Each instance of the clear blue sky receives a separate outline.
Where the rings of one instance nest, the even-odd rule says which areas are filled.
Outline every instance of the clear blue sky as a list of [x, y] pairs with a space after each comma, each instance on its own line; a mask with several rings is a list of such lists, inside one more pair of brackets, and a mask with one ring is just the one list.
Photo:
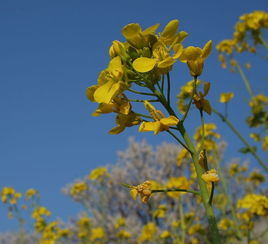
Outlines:
[[[129, 136], [134, 135], [137, 139], [146, 138], [150, 144], [158, 145], [162, 141], [173, 141], [165, 133], [155, 137], [150, 133], [137, 134], [137, 126], [117, 136], [112, 136], [106, 133], [114, 124], [113, 116], [105, 116], [94, 118], [90, 116], [96, 105], [89, 102], [84, 95], [86, 87], [95, 84], [99, 71], [105, 68], [108, 62], [108, 49], [112, 41], [116, 39], [122, 40], [121, 28], [128, 23], [139, 22], [144, 28], [159, 22], [163, 26], [170, 20], [176, 18], [180, 19], [180, 29], [189, 32], [189, 36], [185, 42], [186, 45], [202, 45], [209, 39], [216, 43], [223, 39], [231, 37], [233, 26], [239, 15], [256, 10], [267, 10], [267, 0], [223, 1], [174, 0], [164, 1], [148, 0], [124, 1], [118, 0], [112, 1], [60, 0], [32, 1], [10, 0], [0, 2], [0, 112], [0, 189], [4, 186], [13, 186], [20, 192], [32, 187], [40, 190], [43, 203], [57, 216], [64, 218], [78, 213], [79, 207], [61, 193], [61, 188], [75, 179], [86, 175], [93, 167], [116, 162], [116, 151], [123, 150], [127, 147]], [[206, 64], [206, 70], [201, 78], [213, 82], [210, 98], [216, 100], [221, 91], [240, 91], [233, 103], [233, 112], [229, 115], [239, 119], [235, 122], [240, 126], [239, 121], [243, 121], [245, 110], [241, 109], [241, 101], [246, 102], [247, 96], [238, 76], [221, 69], [214, 51]], [[0, 204], [0, 232], [15, 228], [14, 221], [6, 219], [6, 209]], [[268, 69], [260, 62], [257, 73], [249, 73], [250, 77], [258, 78], [257, 89], [264, 90], [264, 82], [267, 92], [267, 84], [262, 79], [268, 76], [261, 71]], [[232, 135], [227, 136], [228, 131], [222, 125], [223, 138], [233, 142], [229, 155], [233, 154], [241, 146]], [[176, 74], [172, 74], [174, 82], [183, 82], [191, 79], [184, 67]], [[174, 97], [181, 84], [173, 83]]]

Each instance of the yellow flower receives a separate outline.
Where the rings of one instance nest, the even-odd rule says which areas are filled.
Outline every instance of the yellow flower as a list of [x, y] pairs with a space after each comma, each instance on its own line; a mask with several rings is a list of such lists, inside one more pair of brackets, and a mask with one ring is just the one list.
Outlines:
[[100, 239], [105, 237], [105, 232], [103, 228], [101, 227], [95, 227], [97, 228], [92, 228], [91, 233], [90, 239], [91, 241], [95, 241], [96, 239]]
[[88, 179], [93, 180], [99, 180], [103, 178], [104, 176], [108, 176], [109, 175], [107, 171], [107, 168], [103, 167], [99, 167], [91, 171], [88, 177]]
[[212, 49], [212, 42], [211, 40], [207, 42], [202, 49], [198, 47], [190, 46], [184, 49], [182, 53], [179, 58], [181, 62], [186, 62], [190, 70], [191, 75], [194, 77], [200, 76], [203, 70], [203, 67], [205, 59], [208, 57]]
[[93, 101], [100, 103], [104, 103], [109, 104], [112, 100], [114, 98], [126, 88], [126, 86], [124, 82], [123, 81], [124, 69], [120, 56], [117, 56], [111, 60], [107, 69], [103, 70], [100, 74], [98, 80], [98, 85], [96, 85], [92, 86], [87, 89], [87, 95], [90, 100]]
[[149, 47], [150, 44], [152, 44], [153, 39], [152, 37], [159, 26], [159, 24], [153, 25], [142, 31], [142, 29], [139, 24], [135, 23], [131, 23], [123, 27], [122, 32], [123, 35], [129, 44], [135, 48], [140, 49], [141, 49], [144, 47]]
[[225, 53], [230, 55], [233, 51], [235, 46], [235, 41], [233, 40], [231, 40], [227, 39], [229, 40], [224, 40], [219, 43], [216, 47], [216, 48], [218, 51], [219, 52]]
[[233, 227], [234, 226], [234, 222], [232, 220], [225, 218], [224, 218], [220, 220], [218, 224], [218, 228], [221, 230], [225, 230], [224, 231], [228, 230], [228, 229]]
[[37, 220], [43, 217], [44, 216], [50, 216], [51, 214], [51, 212], [44, 207], [40, 206], [36, 208], [35, 208], [32, 213], [32, 218]]
[[[133, 68], [137, 71], [142, 73], [152, 71], [156, 66], [159, 73], [162, 74], [169, 72], [173, 65], [182, 53], [183, 49], [182, 45], [180, 44], [188, 34], [185, 32], [181, 32], [177, 33], [179, 21], [175, 19], [169, 22], [165, 27], [163, 31], [158, 36], [154, 35], [154, 38], [151, 37], [152, 41], [154, 39], [156, 40], [152, 44], [152, 51], [147, 54], [142, 53], [142, 56], [134, 60], [133, 64]], [[171, 55], [171, 49], [174, 52]]]
[[157, 209], [153, 212], [153, 216], [159, 218], [164, 218], [166, 215], [166, 213], [168, 209], [166, 205], [162, 204], [160, 205], [159, 205]]
[[102, 114], [105, 114], [113, 112], [121, 114], [127, 115], [130, 113], [131, 109], [131, 105], [129, 101], [125, 95], [124, 94], [120, 94], [114, 98], [110, 103], [100, 103], [98, 109], [97, 107], [96, 111], [91, 114], [94, 116], [98, 116]]
[[129, 127], [140, 124], [141, 120], [139, 116], [135, 113], [132, 111], [131, 111], [127, 114], [118, 114], [116, 117], [116, 122], [117, 126], [113, 128], [108, 132], [113, 135], [118, 134], [124, 131], [126, 127]]
[[190, 154], [187, 149], [183, 148], [182, 148], [178, 154], [177, 159], [177, 164], [179, 167], [182, 166], [182, 165], [185, 159], [186, 160], [190, 158]]
[[220, 95], [219, 102], [223, 103], [227, 103], [234, 97], [234, 93], [233, 92], [229, 92], [227, 93], [221, 93]]
[[[185, 177], [186, 176], [182, 176], [180, 177], [170, 177], [167, 183], [166, 184], [166, 188], [170, 188], [170, 189], [174, 188], [185, 189], [189, 189], [192, 182]], [[178, 198], [181, 195], [186, 193], [183, 192], [168, 192], [167, 195], [174, 198]]]
[[209, 183], [210, 182], [218, 182], [220, 180], [218, 175], [216, 169], [212, 169], [208, 171], [207, 172], [202, 174], [202, 178], [205, 182]]
[[266, 151], [268, 150], [268, 136], [266, 136], [263, 138], [262, 149]]
[[203, 93], [201, 92], [195, 94], [193, 98], [194, 100], [194, 102], [193, 102], [199, 110], [202, 110], [209, 114], [211, 114], [212, 110], [211, 106], [208, 100], [204, 98], [207, 96], [210, 88], [210, 82], [206, 82], [204, 85], [204, 89]]
[[27, 199], [31, 198], [37, 194], [38, 194], [38, 191], [35, 189], [31, 188], [27, 190], [25, 194], [25, 195]]
[[188, 234], [191, 235], [192, 235], [196, 233], [202, 233], [204, 230], [202, 225], [200, 224], [195, 224], [191, 226], [188, 230]]
[[145, 181], [145, 182], [141, 184], [136, 186], [132, 186], [130, 192], [131, 197], [132, 197], [135, 201], [139, 193], [140, 197], [141, 195], [141, 199], [143, 203], [147, 203], [152, 193], [151, 189], [152, 183], [149, 181]]
[[[184, 85], [180, 87], [180, 91], [178, 95], [177, 94], [178, 101], [178, 103], [177, 101], [179, 111], [184, 114], [185, 113], [188, 106], [188, 102], [186, 102], [186, 99], [188, 99], [192, 96], [194, 85], [195, 80], [191, 80]], [[197, 80], [196, 82], [196, 86], [200, 85], [201, 80]]]
[[22, 194], [18, 192], [16, 192], [14, 188], [10, 187], [4, 187], [1, 192], [1, 200], [4, 204], [5, 203], [9, 202], [9, 204], [14, 205], [17, 203], [17, 199], [20, 198], [21, 198]]
[[170, 237], [171, 235], [169, 231], [166, 230], [164, 231], [160, 234], [160, 238], [162, 239], [166, 239]]
[[251, 133], [250, 136], [253, 140], [257, 142], [260, 141], [260, 135], [256, 133]]
[[259, 185], [261, 183], [265, 182], [265, 176], [257, 171], [252, 171], [250, 174], [249, 179], [248, 177], [248, 181], [249, 181], [257, 185]]
[[79, 194], [88, 190], [88, 186], [86, 182], [81, 182], [83, 181], [79, 182], [78, 182], [72, 185], [70, 189], [70, 194], [73, 196], [79, 195]]
[[131, 237], [131, 233], [125, 230], [120, 230], [120, 231], [116, 233], [116, 237], [120, 239], [129, 239]]
[[144, 242], [145, 241], [150, 241], [155, 237], [157, 230], [157, 226], [152, 222], [150, 222], [144, 226], [141, 234], [138, 239], [140, 243]]
[[245, 197], [239, 200], [238, 199], [237, 206], [239, 208], [244, 208], [249, 209], [249, 210], [252, 214], [256, 214], [262, 216], [267, 215], [268, 213], [268, 197], [264, 196], [265, 195], [251, 194], [247, 194]]
[[179, 119], [174, 116], [164, 117], [163, 113], [155, 108], [152, 104], [145, 100], [144, 105], [146, 108], [148, 110], [155, 121], [153, 122], [142, 122], [139, 128], [139, 132], [152, 131], [153, 131], [155, 135], [162, 131], [168, 130], [169, 128], [169, 126], [175, 126], [178, 124], [179, 120]]
[[117, 219], [115, 224], [115, 228], [117, 229], [123, 226], [125, 226], [126, 222], [125, 218], [121, 217]]

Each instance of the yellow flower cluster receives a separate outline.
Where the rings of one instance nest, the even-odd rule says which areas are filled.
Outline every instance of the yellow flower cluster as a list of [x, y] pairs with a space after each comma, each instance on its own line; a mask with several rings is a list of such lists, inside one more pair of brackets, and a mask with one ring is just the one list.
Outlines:
[[136, 200], [138, 193], [141, 197], [141, 199], [143, 203], [147, 203], [152, 193], [151, 189], [152, 183], [149, 181], [145, 181], [145, 182], [141, 184], [136, 186], [132, 186], [130, 192], [131, 197], [135, 200]]
[[[240, 16], [240, 20], [236, 23], [235, 28], [235, 30], [233, 34], [233, 39], [223, 41], [217, 45], [217, 48], [219, 52], [230, 54], [235, 50], [235, 51], [240, 52], [247, 50], [249, 50], [253, 52], [255, 51], [255, 45], [260, 42], [259, 36], [260, 34], [261, 29], [264, 28], [268, 29], [268, 13], [267, 13], [263, 11], [254, 11], [254, 12], [246, 14]], [[248, 32], [254, 40], [254, 46], [250, 46], [250, 45], [246, 39], [247, 35]]]
[[88, 174], [88, 179], [91, 180], [97, 180], [101, 181], [105, 176], [109, 176], [108, 171], [107, 173], [107, 168], [103, 167], [99, 167], [97, 168], [96, 168], [90, 172], [89, 176]]
[[258, 215], [263, 216], [268, 214], [268, 197], [263, 195], [253, 194], [247, 194], [245, 197], [239, 200], [238, 199], [237, 206], [239, 208], [243, 208], [248, 209], [250, 213]]
[[17, 199], [20, 198], [21, 198], [22, 194], [18, 192], [16, 192], [14, 188], [10, 187], [4, 187], [1, 192], [1, 201], [4, 203], [8, 203], [12, 205], [15, 205], [17, 203]]
[[[242, 15], [239, 20], [236, 24], [232, 39], [227, 39], [220, 42], [216, 47], [219, 53], [219, 60], [221, 63], [223, 68], [226, 68], [227, 66], [226, 60], [224, 54], [228, 56], [232, 55], [235, 52], [242, 53], [240, 52], [248, 51], [254, 53], [256, 52], [256, 45], [262, 43], [261, 34], [262, 29], [268, 29], [268, 13], [263, 11], [255, 11], [250, 13]], [[253, 39], [253, 43], [249, 42]]]
[[88, 186], [86, 182], [80, 181], [82, 182], [78, 182], [72, 185], [70, 189], [70, 193], [72, 196], [76, 196], [88, 190]]
[[[130, 89], [133, 84], [143, 87], [146, 87], [152, 90], [156, 82], [161, 79], [161, 75], [166, 74], [170, 71], [177, 60], [187, 64], [191, 74], [194, 77], [201, 75], [205, 59], [209, 56], [212, 48], [212, 42], [208, 41], [202, 48], [191, 46], [184, 48], [182, 42], [188, 34], [183, 31], [178, 32], [179, 21], [175, 19], [170, 21], [164, 28], [163, 31], [157, 34], [158, 24], [151, 26], [144, 30], [136, 23], [126, 25], [122, 30], [122, 34], [126, 41], [122, 42], [115, 40], [109, 50], [110, 60], [107, 68], [100, 72], [97, 84], [89, 87], [86, 92], [88, 99], [99, 104], [99, 106], [93, 114], [95, 116], [102, 114], [114, 112], [117, 114], [116, 119], [116, 126], [108, 132], [114, 134], [121, 133], [126, 127], [130, 127], [139, 124], [141, 120], [138, 114], [133, 111], [129, 100], [125, 93], [127, 91], [134, 91]], [[156, 134], [163, 130], [153, 129]], [[161, 123], [162, 129], [167, 127], [164, 123]], [[147, 129], [144, 123], [142, 128]], [[163, 117], [164, 121], [168, 119]], [[156, 122], [160, 122], [159, 118]], [[172, 125], [176, 122], [172, 121]]]

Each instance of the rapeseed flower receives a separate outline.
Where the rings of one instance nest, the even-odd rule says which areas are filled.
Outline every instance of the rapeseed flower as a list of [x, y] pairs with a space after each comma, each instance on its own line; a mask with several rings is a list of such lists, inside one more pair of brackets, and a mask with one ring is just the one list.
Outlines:
[[223, 103], [227, 103], [234, 97], [234, 93], [232, 92], [228, 92], [226, 93], [221, 93], [220, 95], [219, 102]]
[[91, 171], [88, 177], [88, 179], [93, 180], [99, 180], [104, 179], [102, 178], [109, 175], [108, 172], [107, 168], [103, 167], [99, 167]]
[[152, 104], [147, 101], [144, 101], [144, 105], [151, 115], [152, 117], [155, 121], [153, 122], [142, 122], [139, 128], [139, 132], [152, 131], [153, 131], [155, 135], [163, 131], [168, 130], [170, 126], [174, 126], [178, 124], [179, 120], [179, 119], [172, 115], [168, 117], [165, 117], [161, 111], [156, 109]]
[[206, 182], [208, 183], [213, 182], [218, 182], [220, 179], [217, 173], [216, 169], [213, 169], [209, 170], [206, 172], [202, 174], [202, 179]]
[[239, 200], [238, 199], [237, 206], [239, 208], [244, 208], [248, 209], [250, 213], [258, 215], [263, 216], [268, 214], [268, 197], [263, 195], [255, 194], [247, 194], [245, 197]]
[[139, 185], [135, 186], [131, 186], [130, 194], [133, 199], [136, 200], [136, 199], [139, 194], [143, 203], [147, 203], [152, 193], [151, 189], [152, 183], [149, 181], [145, 181], [145, 182]]
[[212, 48], [212, 42], [211, 40], [207, 42], [202, 49], [198, 47], [190, 46], [182, 50], [184, 51], [182, 53], [179, 57], [180, 61], [186, 63], [187, 63], [188, 66], [190, 71], [190, 74], [194, 77], [200, 76], [202, 74], [204, 62], [207, 58], [211, 52]]

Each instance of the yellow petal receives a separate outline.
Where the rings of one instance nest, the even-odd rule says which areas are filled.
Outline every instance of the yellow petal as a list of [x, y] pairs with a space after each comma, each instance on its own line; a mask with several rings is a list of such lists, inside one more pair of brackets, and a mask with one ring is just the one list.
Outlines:
[[157, 66], [160, 68], [166, 68], [171, 67], [176, 61], [171, 57], [169, 57], [165, 59], [160, 62], [159, 62]]
[[175, 19], [173, 20], [171, 20], [165, 27], [162, 33], [161, 34], [162, 37], [171, 37], [175, 35], [178, 29], [179, 21], [180, 20]]
[[94, 98], [94, 94], [96, 90], [99, 86], [98, 85], [95, 85], [88, 87], [86, 91], [86, 95], [89, 100], [93, 102], [95, 101]]
[[98, 88], [96, 90], [94, 94], [94, 98], [96, 102], [101, 103], [110, 103], [113, 98], [119, 93], [120, 89], [120, 82], [115, 82], [111, 80], [106, 83]]
[[180, 57], [180, 59], [182, 62], [193, 61], [200, 57], [202, 54], [202, 49], [198, 47], [190, 46], [186, 48], [185, 48], [182, 53]]
[[131, 189], [130, 192], [131, 197], [135, 200], [136, 200], [138, 193], [138, 191], [134, 188], [135, 189]]
[[151, 112], [155, 112], [156, 110], [156, 109], [151, 103], [146, 100], [143, 102], [143, 103], [146, 109], [151, 113]]
[[180, 57], [183, 51], [183, 46], [179, 43], [177, 44], [175, 44], [173, 48], [174, 52], [174, 55], [171, 57], [174, 59], [176, 59]]
[[155, 131], [154, 132], [155, 135], [159, 133], [161, 126], [161, 125], [160, 121], [157, 121], [153, 122], [142, 122], [139, 128], [139, 132]]
[[170, 117], [160, 119], [160, 123], [167, 126], [171, 126], [174, 125], [174, 126], [178, 124], [179, 120], [179, 119], [174, 116], [168, 116]]
[[127, 39], [131, 39], [137, 35], [141, 32], [141, 28], [139, 24], [133, 23], [131, 24], [129, 24], [125, 26], [122, 30], [122, 32], [123, 36]]
[[212, 111], [212, 109], [209, 101], [205, 99], [204, 98], [203, 102], [202, 106], [203, 105], [202, 109], [207, 113], [210, 115]]
[[141, 58], [137, 58], [133, 63], [133, 68], [137, 71], [142, 73], [151, 71], [153, 69], [157, 62], [155, 59], [152, 59], [144, 57], [139, 57]]
[[208, 93], [210, 89], [210, 82], [205, 82], [204, 87], [204, 95], [205, 97]]
[[149, 27], [142, 32], [143, 35], [154, 34], [157, 29], [158, 28], [160, 24], [156, 24], [154, 25]]
[[234, 97], [234, 93], [232, 92], [229, 92], [225, 93], [221, 93], [220, 95], [219, 102], [223, 103], [227, 103], [228, 102]]
[[208, 41], [205, 45], [202, 50], [202, 57], [205, 59], [208, 57], [211, 52], [212, 48], [212, 41], [210, 41], [212, 40]]
[[115, 135], [121, 133], [123, 130], [124, 132], [125, 127], [120, 125], [117, 126], [113, 128], [109, 131], [109, 134]]
[[99, 116], [100, 114], [104, 114], [114, 112], [115, 108], [115, 105], [112, 103], [108, 104], [106, 103], [101, 103], [94, 113], [93, 112], [92, 116]]

